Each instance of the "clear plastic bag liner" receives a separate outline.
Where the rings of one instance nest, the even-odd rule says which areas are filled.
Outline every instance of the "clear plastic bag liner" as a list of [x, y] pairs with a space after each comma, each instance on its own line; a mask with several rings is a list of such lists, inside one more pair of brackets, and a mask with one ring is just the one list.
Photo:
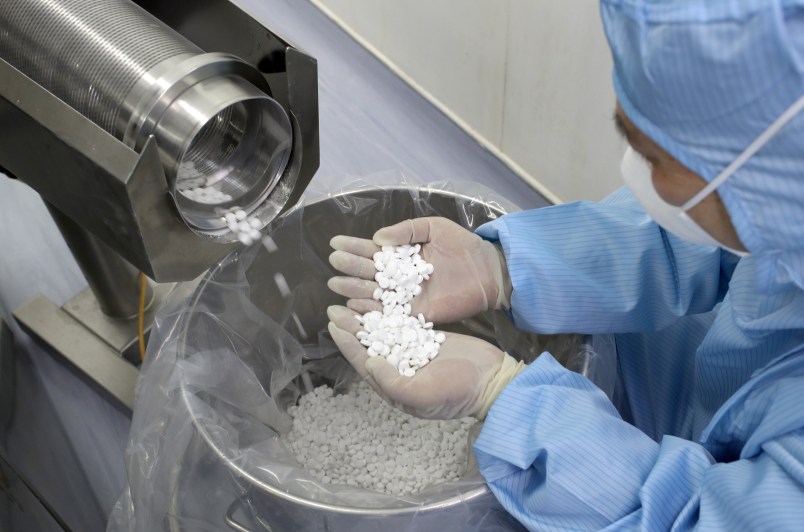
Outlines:
[[[518, 527], [490, 495], [472, 457], [461, 480], [433, 485], [412, 496], [400, 497], [352, 486], [322, 484], [308, 473], [278, 437], [292, 426], [287, 410], [311, 386], [327, 383], [338, 393], [360, 378], [337, 350], [326, 329], [326, 307], [344, 300], [326, 288], [326, 281], [335, 273], [328, 264], [329, 240], [338, 233], [368, 238], [379, 228], [415, 216], [445, 216], [472, 230], [516, 207], [476, 184], [438, 183], [422, 187], [410, 186], [397, 172], [350, 184], [343, 192], [309, 193], [306, 201], [273, 222], [265, 233], [271, 241], [232, 253], [209, 271], [196, 288], [177, 290], [157, 315], [138, 387], [127, 458], [129, 488], [118, 503], [109, 524], [109, 530], [225, 530], [235, 510], [256, 529], [360, 529], [360, 523], [391, 523], [390, 528], [417, 529], [417, 523], [446, 530], [506, 530]], [[568, 367], [588, 375], [611, 396], [616, 372], [613, 343], [608, 339], [571, 335], [548, 336], [519, 333], [502, 313], [492, 312], [441, 329], [471, 334], [494, 342], [514, 356], [529, 361], [547, 350]], [[473, 428], [468, 448], [480, 429]], [[447, 501], [447, 509], [433, 508]]]

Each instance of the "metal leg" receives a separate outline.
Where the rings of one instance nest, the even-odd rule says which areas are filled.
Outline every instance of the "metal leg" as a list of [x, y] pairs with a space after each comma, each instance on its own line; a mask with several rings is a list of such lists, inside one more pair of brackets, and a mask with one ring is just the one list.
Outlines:
[[[50, 204], [46, 202], [47, 207], [88, 282], [103, 313], [112, 318], [128, 319], [136, 317], [138, 311], [139, 271], [131, 265], [105, 244]], [[148, 282], [146, 298], [146, 306], [153, 299], [153, 290]]]
[[[138, 333], [139, 272], [102, 242], [48, 203], [48, 208], [78, 263], [90, 286], [67, 302], [60, 308], [40, 294], [15, 310], [14, 317], [27, 333], [52, 353], [58, 355], [83, 377], [109, 396], [115, 404], [127, 413], [131, 412], [140, 359], [137, 343]], [[146, 296], [145, 333], [149, 333], [155, 312], [174, 285], [152, 285], [148, 283]]]

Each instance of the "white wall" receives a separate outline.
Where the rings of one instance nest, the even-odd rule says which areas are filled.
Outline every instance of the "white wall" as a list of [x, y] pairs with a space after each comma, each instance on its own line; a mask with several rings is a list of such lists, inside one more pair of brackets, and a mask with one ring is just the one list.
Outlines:
[[589, 0], [314, 0], [367, 42], [480, 135], [562, 200], [600, 199], [620, 185], [619, 162], [624, 146], [613, 128], [614, 96], [610, 81], [611, 61], [599, 18], [598, 2]]

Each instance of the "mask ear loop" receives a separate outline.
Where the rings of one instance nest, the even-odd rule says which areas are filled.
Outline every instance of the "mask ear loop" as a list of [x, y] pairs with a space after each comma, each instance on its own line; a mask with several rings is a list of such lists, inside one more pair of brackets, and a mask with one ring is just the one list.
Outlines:
[[706, 186], [681, 207], [682, 211], [686, 212], [695, 206], [699, 203], [719, 186], [735, 172], [774, 136], [793, 118], [804, 108], [804, 95], [803, 95], [789, 108], [770, 126], [761, 134], [728, 166]]

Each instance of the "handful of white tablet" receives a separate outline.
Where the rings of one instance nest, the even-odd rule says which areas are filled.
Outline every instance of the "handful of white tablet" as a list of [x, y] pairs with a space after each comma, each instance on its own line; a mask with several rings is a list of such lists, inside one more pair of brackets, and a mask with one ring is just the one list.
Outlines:
[[379, 286], [374, 292], [373, 298], [383, 304], [383, 312], [373, 311], [357, 317], [364, 327], [355, 334], [362, 344], [368, 348], [368, 355], [373, 357], [380, 356], [397, 368], [401, 375], [412, 377], [418, 369], [424, 366], [436, 357], [440, 346], [446, 339], [445, 333], [433, 331], [433, 323], [427, 321], [422, 313], [411, 317], [411, 301], [422, 292], [421, 284], [429, 279], [435, 269], [420, 256], [421, 246], [417, 245], [385, 246], [373, 256], [376, 271], [375, 278]]

